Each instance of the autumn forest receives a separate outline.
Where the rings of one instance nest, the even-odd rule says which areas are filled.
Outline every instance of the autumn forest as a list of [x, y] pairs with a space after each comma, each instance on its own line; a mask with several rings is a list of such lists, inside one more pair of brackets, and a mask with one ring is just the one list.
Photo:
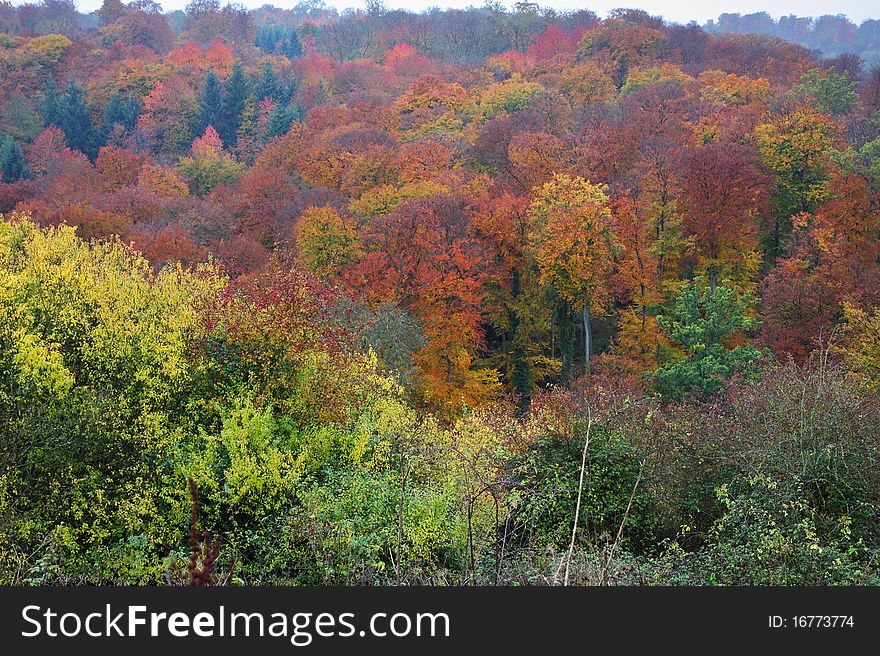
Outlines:
[[37, 3], [0, 7], [0, 584], [671, 585], [880, 584], [880, 25], [837, 17], [764, 19], [727, 14], [706, 26], [674, 24], [639, 10], [559, 12], [528, 3], [412, 13], [369, 2], [364, 10], [337, 11], [316, 0], [253, 10], [202, 0], [169, 14], [151, 0], [110, 0], [88, 15], [68, 0]]

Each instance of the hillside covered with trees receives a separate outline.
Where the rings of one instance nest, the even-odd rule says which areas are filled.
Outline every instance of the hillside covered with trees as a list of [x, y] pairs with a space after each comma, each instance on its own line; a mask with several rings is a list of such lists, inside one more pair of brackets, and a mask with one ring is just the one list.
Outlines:
[[[174, 584], [196, 545], [222, 581], [250, 584], [877, 584], [880, 536], [880, 69], [847, 52], [830, 57], [776, 37], [668, 24], [641, 11], [559, 13], [529, 3], [417, 14], [382, 7], [338, 13], [319, 3], [253, 10], [201, 0], [171, 15], [149, 0], [109, 1], [88, 17], [64, 0], [0, 7], [0, 583]], [[187, 480], [198, 490], [197, 514]]]
[[826, 15], [814, 18], [791, 15], [781, 17], [775, 20], [765, 12], [744, 15], [729, 13], [721, 14], [717, 20], [709, 20], [704, 28], [711, 33], [730, 33], [776, 37], [818, 51], [827, 58], [845, 54], [855, 54], [871, 65], [880, 63], [880, 20], [872, 19], [866, 20], [858, 25], [843, 15]]

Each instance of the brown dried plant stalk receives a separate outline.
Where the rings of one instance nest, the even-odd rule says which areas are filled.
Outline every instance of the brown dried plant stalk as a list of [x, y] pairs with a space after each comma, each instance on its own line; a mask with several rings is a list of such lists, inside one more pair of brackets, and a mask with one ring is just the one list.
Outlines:
[[198, 488], [192, 477], [188, 478], [189, 492], [192, 503], [191, 516], [191, 529], [188, 541], [190, 553], [185, 565], [173, 562], [170, 556], [166, 572], [166, 581], [168, 585], [205, 586], [225, 586], [230, 584], [236, 560], [234, 556], [231, 558], [229, 568], [225, 573], [215, 574], [214, 567], [220, 552], [220, 538], [212, 535], [210, 531], [199, 532], [198, 521], [200, 509], [200, 502]]

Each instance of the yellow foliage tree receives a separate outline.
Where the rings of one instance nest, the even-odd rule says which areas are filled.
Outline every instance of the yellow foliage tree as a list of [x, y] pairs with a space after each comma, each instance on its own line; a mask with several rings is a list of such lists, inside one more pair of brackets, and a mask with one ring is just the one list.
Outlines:
[[58, 34], [45, 34], [47, 35], [38, 36], [28, 40], [24, 47], [25, 52], [28, 57], [39, 64], [46, 65], [51, 65], [57, 63], [71, 45], [71, 41], [65, 36]]
[[138, 179], [138, 185], [165, 197], [185, 197], [189, 195], [189, 189], [186, 183], [175, 170], [158, 164], [146, 163], [141, 169]]
[[545, 89], [540, 84], [524, 81], [519, 74], [515, 74], [508, 79], [500, 83], [492, 84], [481, 93], [479, 105], [479, 111], [483, 118], [491, 118], [503, 112], [512, 113], [526, 109], [534, 96]]
[[611, 212], [605, 185], [592, 183], [580, 177], [559, 174], [538, 189], [529, 211], [532, 224], [532, 243], [542, 282], [554, 289], [556, 293], [572, 307], [581, 309], [584, 334], [584, 358], [585, 372], [589, 373], [591, 346], [590, 313], [601, 312], [607, 299], [607, 282], [611, 272], [612, 254]]
[[338, 274], [345, 264], [356, 258], [360, 247], [352, 220], [340, 216], [331, 206], [319, 207], [309, 207], [301, 215], [294, 229], [294, 238], [301, 259], [310, 272], [323, 277], [330, 277]]
[[[71, 569], [91, 549], [96, 549], [113, 531], [139, 535], [161, 513], [158, 491], [169, 475], [170, 455], [176, 439], [167, 426], [180, 424], [189, 415], [184, 405], [193, 380], [188, 339], [198, 320], [197, 306], [226, 282], [209, 268], [196, 272], [173, 266], [155, 274], [148, 261], [117, 240], [87, 242], [77, 237], [73, 227], [39, 228], [26, 217], [14, 213], [0, 220], [0, 411], [0, 469], [13, 460], [28, 464], [11, 470], [13, 484], [27, 490], [25, 498], [51, 497], [53, 506], [19, 525], [17, 540], [47, 542], [52, 550], [60, 550]], [[174, 523], [152, 523], [151, 538], [160, 543], [176, 539]]]
[[613, 79], [602, 70], [597, 63], [589, 60], [581, 64], [566, 68], [561, 75], [559, 90], [574, 105], [579, 105], [585, 103], [605, 101], [613, 97], [616, 90]]
[[875, 308], [871, 310], [863, 309], [847, 303], [844, 307], [844, 317], [847, 336], [844, 347], [844, 352], [851, 363], [856, 376], [872, 390], [880, 390], [880, 308]]

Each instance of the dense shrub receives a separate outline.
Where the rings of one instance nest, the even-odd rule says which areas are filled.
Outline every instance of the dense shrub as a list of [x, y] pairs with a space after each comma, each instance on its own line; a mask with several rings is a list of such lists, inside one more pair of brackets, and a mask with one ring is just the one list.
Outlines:
[[[351, 317], [340, 319], [337, 294], [293, 264], [274, 259], [257, 273], [231, 282], [210, 266], [154, 268], [119, 241], [84, 242], [68, 227], [42, 229], [14, 214], [0, 228], [0, 582], [36, 584], [176, 582], [173, 570], [191, 554], [192, 506], [187, 480], [199, 488], [199, 525], [221, 540], [198, 547], [223, 573], [206, 579], [243, 584], [558, 584], [567, 563], [574, 584], [877, 584], [880, 543], [880, 400], [861, 368], [855, 377], [825, 348], [805, 365], [769, 363], [760, 376], [734, 375], [717, 393], [675, 401], [644, 394], [644, 388], [598, 376], [537, 396], [526, 412], [516, 400], [442, 419], [413, 406], [394, 373], [386, 374], [369, 341], [354, 338]], [[570, 541], [580, 490], [580, 508], [574, 545]]]

